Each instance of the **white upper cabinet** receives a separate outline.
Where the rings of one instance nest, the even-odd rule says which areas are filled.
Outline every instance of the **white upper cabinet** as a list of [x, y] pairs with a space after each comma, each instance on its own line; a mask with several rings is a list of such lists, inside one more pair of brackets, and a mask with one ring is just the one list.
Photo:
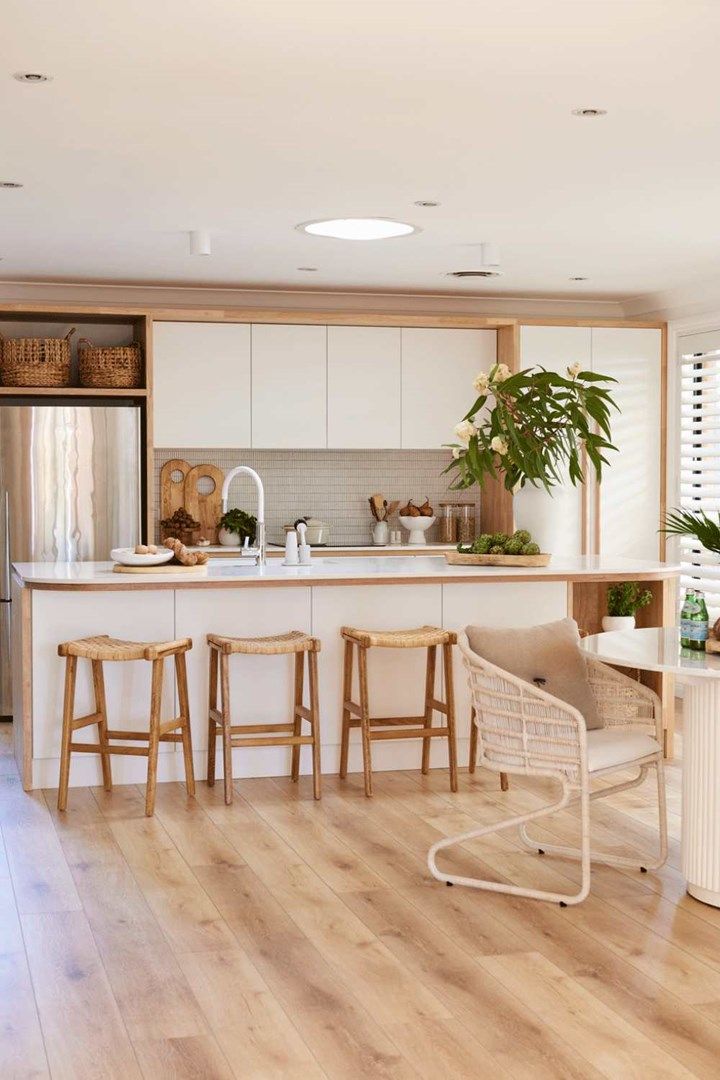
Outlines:
[[153, 439], [155, 446], [173, 448], [249, 447], [251, 435], [251, 379], [250, 326], [246, 324], [173, 322], [155, 322], [153, 330], [153, 379], [154, 422]]
[[456, 441], [453, 429], [472, 405], [474, 399], [473, 380], [480, 371], [489, 371], [496, 360], [497, 335], [495, 330], [483, 330], [402, 328], [402, 448], [440, 448], [444, 444]]
[[327, 444], [327, 327], [308, 325], [252, 324], [252, 446], [256, 448], [324, 448]]
[[[535, 488], [528, 484], [514, 498], [515, 526], [530, 531], [542, 550], [559, 555], [580, 555], [583, 550], [583, 534], [584, 500], [582, 486], [574, 487], [568, 478], [566, 483], [553, 488], [550, 496], [543, 488]], [[578, 362], [588, 371], [591, 367], [591, 329], [586, 327], [552, 326], [522, 326], [521, 331], [521, 367], [539, 366], [566, 376], [568, 366]]]
[[609, 467], [604, 470], [601, 488], [599, 533], [601, 554], [624, 556], [650, 560], [659, 558], [659, 540], [661, 481], [662, 336], [660, 329], [620, 328], [602, 328], [592, 330], [593, 371], [615, 377], [619, 382], [609, 386], [621, 412], [613, 411], [611, 419], [613, 441], [619, 453], [608, 452]]
[[381, 327], [328, 326], [328, 448], [400, 448], [401, 442], [401, 328]]

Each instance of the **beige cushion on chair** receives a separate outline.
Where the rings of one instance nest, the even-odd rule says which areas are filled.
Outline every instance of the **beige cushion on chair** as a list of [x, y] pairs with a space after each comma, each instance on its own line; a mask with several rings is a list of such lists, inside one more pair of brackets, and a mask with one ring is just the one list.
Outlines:
[[555, 622], [528, 628], [507, 628], [468, 626], [466, 632], [470, 648], [484, 660], [528, 682], [577, 709], [583, 715], [588, 731], [604, 727], [587, 677], [586, 662], [579, 646], [580, 638], [577, 625], [573, 619], [567, 618]]
[[617, 731], [611, 727], [589, 732], [587, 738], [588, 771], [593, 772], [615, 766], [621, 766], [650, 755], [660, 753], [661, 748], [658, 742], [650, 736], [641, 732]]

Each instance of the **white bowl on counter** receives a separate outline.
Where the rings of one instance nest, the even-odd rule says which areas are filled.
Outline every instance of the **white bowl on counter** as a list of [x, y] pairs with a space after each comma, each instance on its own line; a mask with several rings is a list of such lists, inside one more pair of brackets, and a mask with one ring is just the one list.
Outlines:
[[433, 516], [429, 517], [420, 516], [416, 517], [408, 516], [399, 516], [399, 520], [402, 526], [409, 531], [408, 544], [413, 545], [425, 545], [427, 542], [425, 534], [428, 529], [435, 523], [437, 517]]
[[157, 553], [140, 554], [136, 554], [134, 548], [129, 547], [127, 548], [118, 548], [111, 551], [111, 559], [115, 562], [127, 566], [148, 566], [161, 565], [170, 561], [174, 557], [174, 552], [170, 549], [160, 547]]

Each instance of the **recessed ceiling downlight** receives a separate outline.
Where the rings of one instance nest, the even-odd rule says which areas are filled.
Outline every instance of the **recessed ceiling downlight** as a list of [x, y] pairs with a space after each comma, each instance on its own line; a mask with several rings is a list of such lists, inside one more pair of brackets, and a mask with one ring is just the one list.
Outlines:
[[23, 184], [20, 182], [5, 180], [7, 181], [0, 181], [0, 189], [19, 189], [23, 187]]
[[571, 276], [568, 281], [575, 282], [585, 282], [589, 280], [587, 276], [582, 276], [579, 275], [575, 276]]
[[296, 228], [309, 234], [319, 236], [348, 240], [377, 240], [405, 236], [420, 230], [410, 224], [384, 218], [343, 218], [313, 221], [299, 224]]
[[14, 79], [21, 82], [31, 84], [43, 83], [52, 81], [52, 76], [38, 72], [16, 72], [13, 76]]
[[599, 118], [607, 115], [607, 110], [602, 108], [594, 107], [580, 107], [571, 110], [572, 115], [582, 118]]

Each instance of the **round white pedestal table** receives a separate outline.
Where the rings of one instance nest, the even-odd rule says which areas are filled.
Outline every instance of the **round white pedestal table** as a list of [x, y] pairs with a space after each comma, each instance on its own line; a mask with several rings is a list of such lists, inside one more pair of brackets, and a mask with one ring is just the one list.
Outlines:
[[683, 713], [682, 823], [682, 866], [689, 894], [708, 904], [720, 907], [720, 655], [681, 649], [678, 628], [645, 628], [596, 634], [582, 640], [582, 647], [598, 659], [614, 665], [672, 674], [686, 686]]

